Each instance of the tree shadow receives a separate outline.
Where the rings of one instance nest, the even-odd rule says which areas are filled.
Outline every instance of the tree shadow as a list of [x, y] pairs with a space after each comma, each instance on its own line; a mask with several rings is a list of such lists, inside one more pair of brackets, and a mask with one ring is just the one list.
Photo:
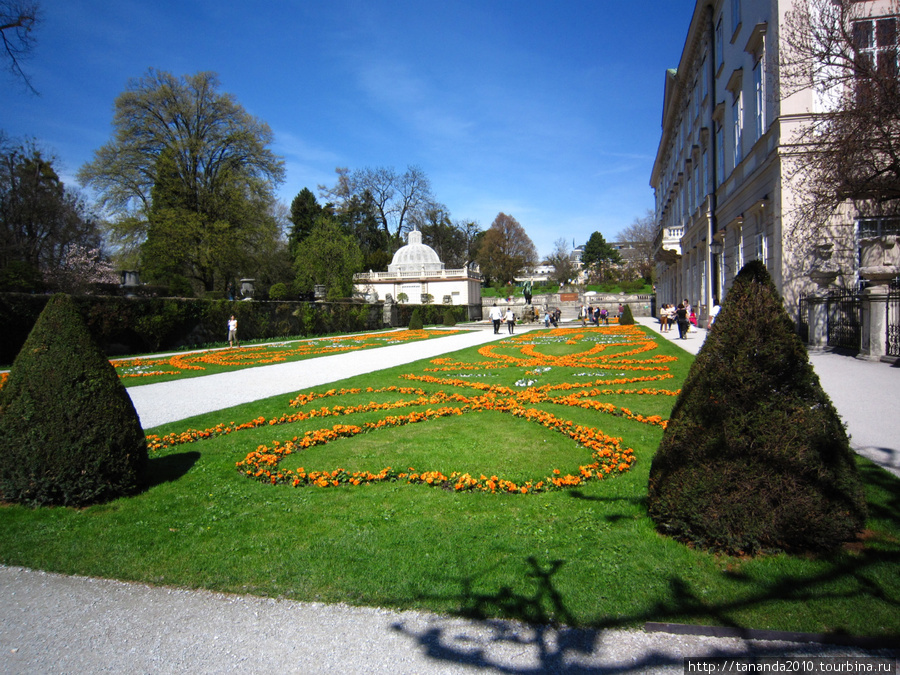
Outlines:
[[148, 462], [148, 480], [147, 485], [148, 489], [166, 483], [175, 481], [181, 478], [190, 470], [200, 457], [201, 453], [192, 451], [151, 458]]
[[[602, 502], [608, 503], [615, 502], [622, 502], [630, 504], [640, 508], [642, 515], [647, 516], [648, 513], [646, 496], [636, 497], [608, 497], [600, 495], [587, 495], [579, 490], [571, 490], [566, 493], [571, 498], [587, 501]], [[622, 520], [628, 520], [634, 518], [634, 512], [628, 513], [608, 513], [603, 516], [604, 520], [609, 523], [614, 524]]]
[[[562, 559], [542, 563], [533, 556], [527, 557], [527, 577], [534, 581], [534, 593], [520, 593], [506, 586], [488, 593], [474, 591], [476, 579], [462, 578], [459, 596], [438, 598], [459, 606], [458, 615], [467, 619], [435, 618], [423, 629], [413, 620], [396, 622], [391, 628], [413, 641], [433, 661], [471, 666], [503, 673], [637, 673], [658, 668], [682, 668], [685, 657], [757, 657], [811, 654], [900, 657], [900, 634], [868, 639], [839, 634], [807, 635], [754, 630], [734, 619], [743, 611], [778, 601], [805, 602], [865, 597], [900, 610], [900, 593], [878, 581], [875, 568], [886, 564], [897, 565], [900, 559], [896, 544], [889, 549], [870, 547], [855, 556], [845, 556], [820, 573], [803, 576], [785, 574], [738, 598], [720, 602], [711, 601], [691, 585], [691, 581], [676, 574], [668, 575], [668, 598], [645, 612], [605, 617], [589, 628], [572, 628], [573, 618], [552, 578], [566, 563]], [[673, 633], [740, 638], [732, 642], [694, 643], [687, 645]], [[721, 573], [738, 582], [751, 580], [726, 569]], [[715, 630], [695, 631], [692, 624], [715, 626]], [[649, 635], [632, 630], [643, 624]], [[621, 642], [636, 641], [631, 647]]]

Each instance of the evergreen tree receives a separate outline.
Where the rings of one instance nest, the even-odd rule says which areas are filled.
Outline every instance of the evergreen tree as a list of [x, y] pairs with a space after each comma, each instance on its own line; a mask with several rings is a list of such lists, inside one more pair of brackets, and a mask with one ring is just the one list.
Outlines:
[[604, 271], [610, 264], [621, 264], [621, 257], [617, 250], [608, 243], [600, 232], [594, 232], [591, 236], [586, 244], [582, 253], [582, 263], [590, 270], [596, 273], [602, 282], [604, 278]]
[[412, 312], [409, 322], [408, 327], [409, 330], [422, 330], [424, 326], [419, 307], [415, 307]]
[[130, 398], [112, 366], [91, 337], [71, 299], [64, 295], [55, 295], [49, 300], [14, 363], [7, 382], [0, 392], [0, 500], [31, 505], [78, 506], [105, 501], [135, 492], [144, 485], [146, 477], [147, 449], [143, 431]]
[[755, 260], [742, 269], [728, 294], [717, 319], [689, 373], [650, 470], [648, 504], [650, 515], [664, 534], [711, 549], [735, 554], [777, 550], [792, 552], [830, 550], [855, 537], [863, 527], [866, 512], [862, 488], [844, 427], [828, 396], [824, 392], [764, 265]]
[[297, 246], [311, 233], [316, 221], [323, 214], [323, 209], [318, 203], [314, 195], [308, 188], [304, 187], [293, 200], [290, 207], [290, 214], [289, 218], [292, 224], [288, 235], [290, 255], [295, 256]]

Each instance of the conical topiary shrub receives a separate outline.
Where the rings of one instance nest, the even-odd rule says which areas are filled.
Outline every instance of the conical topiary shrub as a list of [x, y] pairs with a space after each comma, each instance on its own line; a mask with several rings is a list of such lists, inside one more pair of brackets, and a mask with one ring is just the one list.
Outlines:
[[635, 321], [630, 305], [626, 304], [625, 303], [623, 311], [619, 319], [619, 325], [634, 325]]
[[413, 309], [411, 314], [408, 326], [408, 330], [422, 330], [424, 326], [421, 316], [420, 309], [417, 307]]
[[443, 316], [443, 325], [449, 327], [456, 326], [456, 318], [452, 309], [448, 307], [449, 308], [445, 308]]
[[0, 391], [0, 500], [31, 505], [66, 505], [77, 506], [104, 501], [134, 492], [143, 486], [146, 474], [147, 454], [145, 438], [133, 404], [111, 365], [89, 334], [71, 299], [64, 295], [56, 295], [47, 303], [15, 361], [6, 384]]
[[853, 538], [864, 528], [865, 500], [846, 433], [838, 414], [822, 388], [765, 267], [756, 261], [742, 268], [722, 306], [714, 330], [710, 332], [687, 377], [650, 470], [648, 502], [649, 512], [661, 532], [702, 547], [734, 554], [779, 550], [791, 552], [830, 550]]

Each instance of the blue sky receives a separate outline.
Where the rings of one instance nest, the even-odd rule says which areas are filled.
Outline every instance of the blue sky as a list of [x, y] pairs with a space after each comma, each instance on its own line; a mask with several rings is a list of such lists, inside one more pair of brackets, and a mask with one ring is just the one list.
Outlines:
[[653, 205], [649, 178], [659, 138], [665, 68], [677, 67], [695, 0], [620, 3], [612, 0], [396, 0], [274, 0], [264, 3], [194, 0], [41, 0], [43, 15], [33, 56], [23, 64], [40, 96], [33, 95], [8, 75], [0, 75], [0, 128], [15, 139], [32, 138], [58, 159], [58, 172], [74, 186], [74, 174], [110, 136], [114, 101], [130, 80], [153, 68], [180, 75], [206, 71], [218, 72], [222, 91], [232, 94], [249, 113], [268, 123], [275, 135], [273, 150], [286, 160], [286, 180], [277, 193], [287, 205], [302, 188], [335, 183], [335, 167], [421, 167], [430, 179], [434, 193], [456, 219], [477, 220], [485, 230], [501, 210], [519, 220], [543, 257], [560, 237], [583, 244], [595, 230], [610, 240]]

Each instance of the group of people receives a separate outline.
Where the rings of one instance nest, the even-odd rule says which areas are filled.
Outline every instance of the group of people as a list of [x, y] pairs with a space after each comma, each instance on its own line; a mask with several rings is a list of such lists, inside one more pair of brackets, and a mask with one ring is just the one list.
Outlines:
[[669, 332], [674, 324], [679, 332], [679, 339], [683, 339], [692, 325], [695, 329], [698, 325], [697, 316], [695, 311], [686, 298], [684, 301], [676, 306], [672, 304], [663, 304], [660, 310], [660, 316], [661, 332]]
[[[679, 333], [679, 339], [686, 339], [686, 335], [693, 329], [698, 328], [698, 318], [695, 310], [687, 299], [680, 303], [676, 306], [672, 304], [663, 304], [660, 310], [660, 316], [661, 332], [669, 332], [674, 323]], [[707, 323], [707, 329], [712, 327], [720, 309], [718, 301], [714, 299]]]
[[491, 309], [489, 316], [493, 323], [494, 330], [494, 334], [499, 334], [501, 325], [505, 321], [508, 327], [509, 334], [513, 334], [516, 321], [515, 315], [511, 307], [508, 307], [504, 315], [502, 309], [495, 304]]
[[[583, 327], [590, 323], [599, 327], [601, 320], [604, 325], [609, 325], [610, 312], [607, 308], [598, 306], [596, 308], [591, 305], [582, 306], [579, 315]], [[618, 310], [618, 316], [621, 316], [624, 310], [624, 306], [619, 303]]]
[[554, 328], [557, 328], [561, 317], [561, 310], [558, 308], [553, 308], [555, 309], [545, 311], [544, 321], [545, 327], [549, 327], [552, 324]]

